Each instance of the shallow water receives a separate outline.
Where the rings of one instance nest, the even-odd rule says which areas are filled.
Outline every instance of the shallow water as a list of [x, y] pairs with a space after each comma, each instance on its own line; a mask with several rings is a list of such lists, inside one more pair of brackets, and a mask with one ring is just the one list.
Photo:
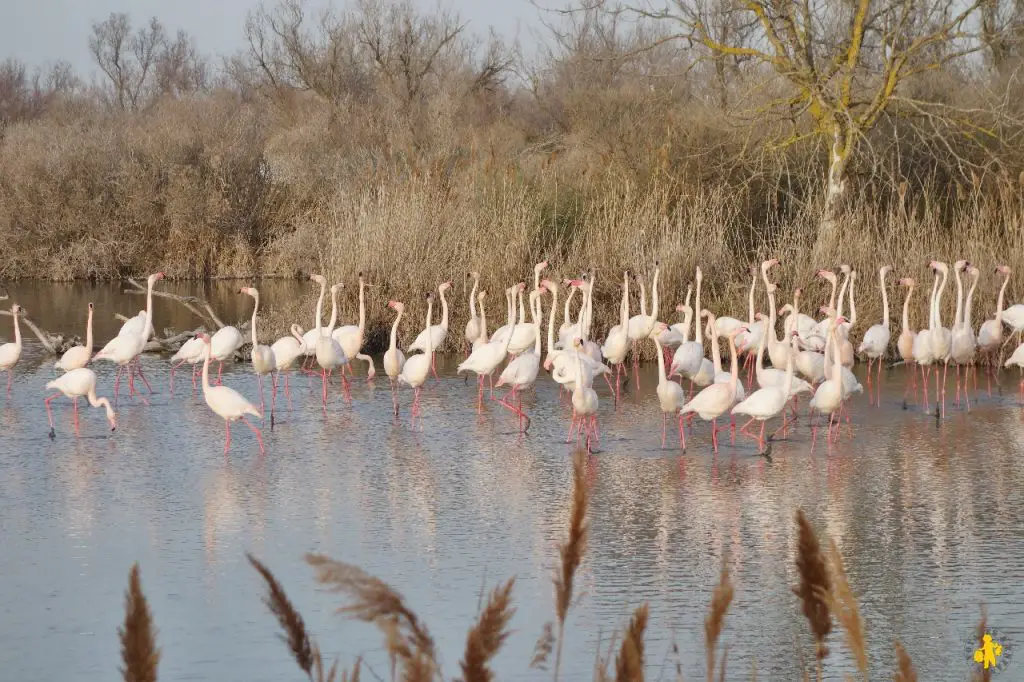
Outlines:
[[[535, 416], [529, 436], [519, 437], [513, 415], [489, 402], [482, 417], [475, 414], [475, 386], [453, 376], [455, 358], [439, 363], [442, 380], [424, 393], [424, 431], [408, 429], [409, 390], [401, 392], [402, 416], [394, 422], [386, 377], [368, 387], [360, 366], [349, 405], [336, 392], [324, 417], [317, 380], [294, 379], [294, 409], [282, 403], [263, 458], [244, 425], [235, 425], [230, 457], [223, 456], [223, 425], [192, 392], [187, 373], [178, 373], [175, 396], [168, 393], [167, 358], [146, 356], [143, 366], [156, 392], [148, 407], [121, 396], [118, 432], [109, 435], [100, 410], [82, 411], [82, 438], [74, 438], [69, 401], [54, 401], [58, 438], [48, 439], [43, 386], [53, 375], [52, 359], [31, 343], [16, 371], [12, 397], [2, 402], [0, 454], [0, 604], [0, 668], [10, 680], [110, 680], [120, 664], [117, 636], [129, 566], [139, 561], [162, 647], [161, 680], [297, 680], [299, 676], [262, 601], [263, 586], [243, 555], [251, 551], [274, 570], [325, 651], [348, 664], [359, 654], [385, 679], [388, 669], [377, 630], [334, 614], [340, 598], [318, 591], [302, 555], [313, 550], [356, 564], [398, 587], [437, 638], [446, 675], [454, 677], [481, 588], [516, 575], [514, 634], [495, 662], [501, 679], [537, 679], [527, 667], [535, 640], [552, 613], [551, 573], [565, 529], [571, 481], [571, 447], [564, 443], [569, 409], [546, 378], [523, 404]], [[855, 440], [812, 450], [805, 418], [789, 441], [776, 442], [768, 462], [746, 441], [712, 456], [708, 429], [700, 423], [689, 436], [689, 452], [661, 449], [655, 366], [643, 369], [641, 392], [629, 391], [615, 410], [606, 387], [599, 386], [602, 442], [587, 464], [592, 493], [590, 546], [577, 586], [584, 595], [569, 617], [563, 665], [565, 679], [590, 679], [596, 650], [642, 601], [652, 602], [647, 641], [649, 677], [674, 677], [673, 638], [679, 646], [685, 678], [700, 679], [703, 663], [703, 618], [725, 552], [737, 587], [722, 641], [729, 645], [729, 668], [744, 680], [755, 658], [760, 679], [799, 679], [795, 641], [807, 642], [807, 627], [796, 600], [794, 509], [803, 506], [815, 526], [839, 544], [865, 620], [874, 677], [892, 669], [891, 641], [904, 642], [923, 679], [967, 679], [965, 642], [978, 618], [981, 600], [1009, 650], [1024, 645], [1024, 483], [1020, 461], [1024, 431], [1014, 375], [1001, 377], [1006, 393], [977, 397], [969, 414], [949, 406], [940, 424], [917, 408], [901, 409], [902, 372], [884, 374], [883, 407], [870, 409], [861, 395], [851, 404]], [[853, 670], [837, 624], [831, 639], [830, 680]], [[120, 296], [114, 287], [108, 299], [89, 292], [103, 313], [137, 311], [140, 297]], [[243, 363], [227, 368], [224, 382], [255, 398], [255, 377]], [[55, 330], [61, 323], [25, 290], [17, 292], [38, 323]], [[114, 376], [110, 364], [98, 364], [102, 394], [110, 394]], [[51, 299], [80, 309], [85, 298], [55, 290]], [[190, 324], [158, 318], [158, 327]]]

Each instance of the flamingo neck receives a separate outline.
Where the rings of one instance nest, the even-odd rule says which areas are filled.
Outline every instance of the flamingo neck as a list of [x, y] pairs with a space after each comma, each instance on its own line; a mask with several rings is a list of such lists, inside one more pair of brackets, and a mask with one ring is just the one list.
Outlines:
[[641, 280], [639, 284], [640, 290], [640, 300], [641, 316], [647, 316], [646, 299], [646, 288], [644, 282]]
[[830, 279], [831, 290], [829, 306], [831, 308], [835, 308], [836, 304], [836, 300], [837, 282], [835, 278]]
[[366, 312], [365, 303], [365, 284], [361, 279], [359, 285], [360, 286], [359, 293], [359, 319], [358, 328], [361, 335], [365, 329], [365, 316]]
[[957, 301], [952, 328], [956, 329], [961, 326], [963, 319], [963, 314], [964, 292], [961, 275], [959, 268], [954, 267], [954, 272], [955, 282], [957, 289]]
[[315, 311], [315, 328], [319, 334], [322, 328], [322, 311], [326, 289], [326, 281], [320, 284], [320, 292]]
[[534, 353], [539, 358], [542, 350], [541, 337], [539, 331], [541, 323], [542, 313], [539, 293], [535, 293], [531, 295], [531, 309], [532, 319], [534, 326], [538, 331], [534, 335]]
[[856, 322], [856, 314], [855, 299], [854, 295], [855, 291], [856, 275], [856, 270], [850, 275], [849, 293], [850, 313], [848, 325], [849, 324], [851, 328]]
[[17, 312], [12, 313], [15, 336], [15, 342], [16, 346], [21, 347], [22, 343], [22, 338], [20, 330], [19, 319], [19, 313]]
[[1008, 272], [1000, 289], [997, 301], [997, 310], [995, 316], [997, 323], [997, 327], [1001, 330], [1003, 312], [1004, 298], [1005, 292], [1011, 275]]
[[659, 385], [664, 384], [667, 382], [666, 372], [664, 362], [664, 356], [661, 345], [658, 340], [654, 338], [658, 359], [659, 381]]
[[254, 352], [258, 346], [257, 333], [257, 316], [259, 305], [259, 296], [257, 292], [254, 296], [254, 307], [251, 319], [251, 340]]
[[152, 311], [153, 289], [155, 281], [156, 280], [150, 279], [147, 286], [147, 301], [143, 329], [141, 333], [143, 340], [148, 340], [149, 336], [149, 331], [152, 321]]
[[93, 309], [90, 308], [88, 312], [87, 321], [86, 348], [88, 353], [91, 355], [93, 346]]
[[902, 327], [904, 332], [910, 331], [909, 316], [909, 306], [914, 288], [913, 284], [912, 286], [908, 287], [908, 291], [904, 302], [902, 314]]
[[884, 272], [880, 270], [880, 284], [883, 302], [883, 325], [886, 330], [889, 330], [889, 303], [885, 281], [885, 276]]
[[839, 291], [838, 302], [838, 306], [836, 310], [837, 317], [843, 315], [843, 310], [846, 292], [848, 286], [850, 281], [850, 275], [846, 274]]
[[477, 316], [476, 307], [476, 294], [479, 282], [479, 278], [474, 278], [474, 282], [469, 297], [469, 305], [471, 320], [475, 320]]
[[447, 331], [449, 318], [449, 311], [446, 296], [446, 292], [444, 288], [439, 288], [439, 293], [442, 309], [442, 318], [440, 326]]
[[338, 293], [337, 289], [332, 289], [331, 293], [332, 305], [332, 313], [325, 334], [330, 335], [336, 325], [338, 313], [338, 304], [337, 297]]
[[[432, 357], [434, 350], [432, 341], [431, 326], [433, 301], [431, 299], [428, 303], [426, 319], [426, 328], [425, 326], [427, 341], [427, 350], [426, 352], [428, 359]], [[443, 294], [442, 299], [443, 301]]]
[[768, 333], [770, 333], [773, 342], [779, 344], [780, 340], [777, 333], [777, 312], [774, 292], [768, 286], [767, 294], [769, 305]]
[[526, 320], [525, 315], [525, 310], [523, 300], [522, 289], [517, 287], [516, 298], [518, 306], [518, 324], [525, 324]]
[[392, 326], [390, 334], [390, 343], [389, 347], [391, 351], [395, 351], [397, 348], [397, 335], [398, 329], [403, 313], [399, 311]]
[[763, 360], [768, 334], [763, 332], [759, 340], [758, 351], [756, 361], [756, 366], [755, 370], [758, 375], [763, 372], [764, 368]]
[[721, 353], [719, 345], [719, 340], [715, 332], [715, 319], [710, 316], [706, 332], [712, 349], [712, 356], [714, 368], [716, 373], [721, 372], [722, 370]]
[[690, 335], [691, 327], [693, 320], [693, 310], [687, 305], [683, 312], [683, 329], [682, 333], [683, 339], [683, 343], [688, 343]]
[[107, 398], [98, 398], [93, 385], [87, 394], [87, 398], [90, 405], [95, 408], [104, 407], [108, 421], [113, 421], [115, 414], [109, 401]]
[[554, 327], [557, 307], [558, 289], [554, 288], [552, 292], [553, 297], [551, 310], [549, 314], [549, 320], [547, 334], [547, 349], [549, 357], [555, 352], [554, 345]]
[[[699, 315], [701, 310], [701, 295], [702, 277], [698, 276], [696, 279], [696, 288], [694, 310], [696, 315]], [[699, 335], [697, 332], [697, 328], [699, 328], [699, 316], [695, 325], [694, 336], [695, 340], [698, 340]]]
[[935, 301], [934, 308], [934, 324], [937, 329], [941, 327], [941, 302], [944, 291], [948, 282], [948, 272], [944, 272], [942, 275], [942, 282], [939, 287]]
[[[571, 325], [570, 310], [572, 300], [576, 293], [576, 287], [570, 286], [570, 291], [564, 304], [563, 323], [566, 327]], [[510, 317], [510, 325], [511, 323], [511, 315]]]
[[935, 320], [936, 312], [936, 299], [941, 275], [936, 270], [933, 282], [933, 287], [930, 299], [929, 300], [929, 325], [928, 323], [929, 330], [936, 326]]
[[485, 304], [483, 299], [478, 299], [479, 309], [479, 315], [480, 321], [478, 338], [485, 343], [487, 342], [487, 324], [485, 308]]
[[738, 364], [737, 353], [735, 343], [735, 335], [730, 335], [728, 340], [730, 352], [730, 377], [729, 386], [734, 396], [738, 382]]
[[655, 320], [657, 320], [659, 303], [658, 288], [660, 268], [656, 266], [654, 275], [654, 279], [652, 287], [652, 304], [651, 317]]
[[620, 305], [620, 325], [624, 329], [628, 326], [629, 308], [629, 280], [628, 275], [624, 275], [623, 284], [623, 290], [622, 299]]
[[978, 281], [978, 277], [973, 277], [971, 286], [968, 291], [965, 302], [964, 317], [962, 323], [962, 328], [967, 329], [971, 329], [972, 323], [972, 311], [973, 297]]
[[756, 274], [752, 278], [751, 286], [748, 295], [748, 324], [754, 324], [755, 320], [755, 296], [756, 286], [758, 278]]
[[795, 359], [796, 351], [795, 338], [791, 341], [790, 347], [790, 351], [787, 355], [786, 366], [786, 373], [783, 384], [783, 396], [787, 400], [791, 392], [794, 375]]

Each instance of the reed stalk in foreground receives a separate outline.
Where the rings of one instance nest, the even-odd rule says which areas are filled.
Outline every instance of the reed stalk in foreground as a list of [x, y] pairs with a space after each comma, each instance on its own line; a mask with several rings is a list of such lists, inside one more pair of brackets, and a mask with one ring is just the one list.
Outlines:
[[822, 680], [822, 663], [828, 652], [825, 641], [833, 626], [828, 604], [821, 596], [831, 591], [830, 581], [818, 539], [802, 509], [796, 511], [796, 521], [799, 535], [796, 564], [800, 579], [800, 585], [793, 589], [802, 602], [802, 610], [809, 623], [811, 631], [816, 643], [817, 680]]
[[553, 680], [557, 682], [560, 667], [566, 617], [572, 601], [574, 577], [586, 550], [587, 542], [587, 516], [588, 494], [585, 478], [585, 463], [587, 454], [583, 449], [577, 449], [574, 454], [573, 467], [573, 500], [570, 514], [569, 533], [567, 539], [560, 547], [561, 567], [554, 580], [558, 626], [558, 632]]
[[513, 578], [506, 583], [495, 588], [492, 592], [485, 607], [480, 614], [475, 625], [468, 633], [464, 657], [460, 663], [464, 682], [491, 682], [495, 677], [494, 671], [488, 665], [509, 637], [508, 623], [515, 611], [511, 606], [511, 594], [515, 579]]
[[317, 582], [327, 586], [330, 592], [347, 594], [354, 600], [352, 604], [339, 608], [337, 612], [346, 614], [352, 618], [377, 625], [385, 635], [386, 647], [392, 660], [392, 678], [395, 674], [396, 662], [402, 664], [404, 678], [409, 682], [425, 682], [433, 678], [438, 672], [435, 642], [424, 624], [407, 606], [402, 595], [385, 582], [366, 573], [360, 568], [316, 554], [306, 554], [306, 561], [315, 569]]
[[868, 676], [866, 646], [863, 623], [856, 598], [850, 587], [844, 565], [842, 555], [834, 541], [830, 540], [828, 559], [832, 588], [831, 592], [822, 592], [820, 595], [843, 628], [847, 645], [854, 657], [858, 670], [866, 680]]
[[271, 571], [253, 556], [247, 552], [247, 559], [266, 582], [268, 591], [263, 601], [278, 621], [284, 633], [283, 637], [295, 661], [311, 680], [314, 679], [314, 664], [320, 672], [317, 679], [322, 679], [322, 660], [307, 631], [302, 617], [294, 607]]
[[643, 638], [647, 625], [649, 613], [648, 604], [645, 603], [636, 609], [623, 638], [622, 644], [616, 662], [616, 682], [644, 682], [644, 645]]
[[[976, 645], [980, 648], [984, 648], [984, 639], [987, 629], [987, 610], [984, 602], [981, 606], [981, 616], [976, 629]], [[980, 666], [975, 666], [975, 670], [972, 676], [972, 681], [988, 682], [991, 680], [992, 668], [987, 668]]]
[[709, 611], [704, 624], [706, 660], [706, 678], [708, 682], [712, 682], [716, 665], [717, 642], [724, 627], [724, 619], [734, 595], [734, 589], [729, 575], [727, 560], [723, 558], [719, 581], [713, 592]]
[[121, 641], [123, 666], [121, 672], [125, 682], [156, 682], [160, 653], [156, 645], [156, 635], [147, 600], [142, 590], [138, 564], [134, 563], [131, 569], [128, 588], [125, 598], [125, 618], [123, 626], [117, 630]]
[[903, 646], [899, 642], [895, 642], [895, 648], [898, 668], [894, 678], [894, 682], [917, 682], [917, 674], [910, 657]]

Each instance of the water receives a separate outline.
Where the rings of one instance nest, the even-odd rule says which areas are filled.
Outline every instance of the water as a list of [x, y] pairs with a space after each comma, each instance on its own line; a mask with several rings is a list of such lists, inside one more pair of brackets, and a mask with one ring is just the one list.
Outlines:
[[[523, 405], [535, 416], [529, 437], [520, 438], [512, 415], [492, 404], [475, 415], [475, 387], [453, 376], [454, 358], [439, 363], [442, 381], [424, 393], [424, 431], [412, 433], [407, 426], [410, 391], [402, 391], [402, 421], [393, 423], [387, 378], [354, 382], [350, 406], [335, 394], [324, 418], [316, 381], [295, 380], [293, 411], [282, 405], [276, 429], [265, 429], [266, 457], [242, 424], [234, 426], [231, 456], [223, 456], [223, 427], [180, 373], [175, 396], [168, 395], [167, 358], [147, 355], [143, 364], [156, 392], [148, 408], [121, 397], [118, 432], [108, 435], [101, 410], [83, 410], [81, 439], [74, 439], [68, 400], [54, 401], [58, 438], [51, 442], [41, 398], [54, 361], [32, 342], [17, 368], [12, 397], [2, 403], [0, 454], [0, 604], [0, 666], [6, 679], [101, 681], [117, 676], [119, 626], [129, 566], [137, 560], [160, 634], [162, 680], [298, 680], [297, 671], [261, 598], [264, 587], [243, 556], [250, 551], [273, 569], [328, 655], [349, 666], [359, 654], [385, 679], [388, 668], [377, 630], [334, 614], [340, 597], [319, 591], [302, 556], [315, 551], [358, 565], [400, 589], [437, 638], [445, 673], [454, 677], [481, 589], [515, 575], [515, 632], [494, 663], [502, 680], [541, 678], [527, 667], [535, 640], [552, 614], [551, 575], [565, 531], [571, 484], [571, 448], [564, 443], [569, 411], [547, 379]], [[1003, 376], [1006, 394], [979, 398], [969, 414], [951, 408], [940, 426], [918, 409], [900, 410], [903, 374], [884, 375], [883, 409], [869, 408], [861, 395], [851, 405], [857, 440], [811, 451], [805, 423], [765, 461], [748, 442], [712, 455], [708, 430], [701, 424], [690, 437], [689, 453], [661, 449], [653, 365], [642, 374], [643, 391], [627, 393], [617, 412], [600, 386], [602, 447], [587, 463], [592, 495], [590, 547], [578, 579], [582, 599], [570, 615], [564, 654], [565, 679], [590, 679], [595, 654], [640, 602], [652, 602], [647, 641], [649, 677], [675, 678], [671, 642], [677, 641], [686, 679], [702, 678], [703, 620], [724, 552], [737, 588], [723, 638], [736, 678], [745, 679], [754, 659], [761, 679], [799, 679], [795, 641], [807, 642], [807, 625], [789, 588], [796, 584], [793, 512], [802, 505], [814, 525], [840, 545], [865, 621], [874, 677], [892, 669], [892, 639], [904, 642], [923, 679], [967, 679], [964, 644], [987, 601], [990, 624], [1001, 632], [1009, 649], [1024, 645], [1024, 546], [1019, 535], [1024, 509], [1021, 457], [1024, 423], [1015, 398], [1016, 376]], [[86, 298], [96, 301], [98, 323], [115, 310], [131, 315], [141, 302], [109, 288], [30, 286], [10, 289], [43, 327], [77, 333]], [[831, 638], [830, 680], [853, 670], [838, 625]], [[224, 382], [255, 398], [255, 379], [244, 364], [227, 368]], [[159, 301], [157, 325], [185, 327], [194, 323]], [[222, 282], [203, 294], [227, 305], [237, 285]], [[102, 395], [112, 391], [112, 367], [98, 363]], [[116, 321], [96, 333], [100, 344], [116, 329]], [[224, 317], [243, 317], [244, 306]]]

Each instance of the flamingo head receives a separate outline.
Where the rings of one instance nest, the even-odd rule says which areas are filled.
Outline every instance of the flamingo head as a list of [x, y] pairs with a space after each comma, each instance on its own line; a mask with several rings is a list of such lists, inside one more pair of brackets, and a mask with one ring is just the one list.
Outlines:
[[390, 300], [387, 305], [392, 309], [399, 313], [404, 312], [405, 308], [404, 303], [400, 302], [401, 301]]
[[323, 286], [326, 284], [326, 279], [323, 275], [317, 274], [310, 274], [309, 279]]
[[995, 272], [1003, 274], [1008, 276], [1012, 273], [1012, 269], [1009, 266], [1005, 265], [1000, 265], [996, 267]]
[[554, 292], [558, 290], [558, 285], [553, 281], [549, 279], [541, 279], [541, 285], [549, 291]]
[[525, 282], [521, 282], [516, 285], [516, 289], [520, 292], [524, 291], [526, 288], [526, 286]]
[[478, 293], [477, 297], [478, 301], [482, 302], [486, 298], [487, 294], [486, 290], [482, 290]]
[[729, 339], [734, 340], [736, 336], [742, 333], [748, 333], [750, 329], [746, 326], [740, 326], [733, 330], [729, 334]]
[[826, 280], [834, 284], [837, 278], [834, 272], [824, 269], [820, 269], [816, 271], [815, 276]]
[[89, 311], [93, 311], [94, 307], [94, 303], [90, 302], [88, 304], [88, 309]]
[[669, 329], [669, 327], [666, 323], [662, 322], [657, 322], [654, 328], [654, 331], [659, 334], [663, 333]]
[[685, 312], [690, 308], [684, 304], [678, 304], [675, 308], [676, 312], [684, 313]]
[[450, 280], [440, 284], [438, 288], [438, 292], [443, 292], [448, 290], [452, 287], [452, 283]]
[[480, 273], [476, 271], [472, 271], [468, 273], [467, 274], [467, 278], [471, 278], [475, 280], [475, 281], [479, 281], [480, 277]]
[[568, 284], [576, 288], [580, 288], [584, 285], [584, 281], [580, 279], [576, 279], [572, 280], [568, 280]]
[[573, 347], [579, 349], [583, 347], [583, 342], [581, 338], [579, 337], [574, 337], [573, 342]]
[[967, 260], [959, 260], [954, 263], [954, 267], [955, 271], [965, 271], [970, 264]]
[[241, 287], [238, 293], [242, 294], [246, 294], [250, 296], [256, 296], [256, 289], [251, 287]]
[[11, 311], [13, 314], [17, 314], [24, 313], [25, 309], [20, 305], [16, 303], [12, 305]]
[[946, 274], [948, 271], [948, 267], [945, 263], [937, 261], [930, 261], [929, 266], [933, 271], [933, 272]]
[[755, 320], [762, 321], [766, 320], [767, 316], [761, 312], [757, 312], [756, 314], [755, 312]]
[[702, 280], [703, 277], [701, 268], [697, 265], [695, 272], [695, 278], [698, 282]]
[[780, 308], [778, 312], [783, 315], [788, 314], [793, 312], [793, 308], [792, 304], [787, 303]]
[[158, 272], [149, 276], [148, 281], [151, 284], [156, 282], [156, 281], [164, 279], [166, 273], [162, 272]]
[[535, 265], [534, 272], [538, 274], [548, 267], [549, 264], [547, 260], [543, 260]]
[[842, 316], [838, 316], [836, 319], [836, 324], [838, 325], [845, 324], [849, 321], [846, 317]]
[[209, 344], [210, 342], [210, 338], [208, 334], [204, 333], [200, 333], [196, 335], [203, 343]]
[[888, 265], [884, 265], [880, 270], [882, 277], [885, 277], [892, 269], [892, 267]]
[[801, 287], [799, 287], [794, 290], [794, 297], [795, 299], [799, 299], [802, 295], [803, 291]]
[[909, 277], [905, 277], [900, 279], [898, 283], [903, 286], [911, 287], [915, 286], [916, 283], [914, 279]]
[[116, 431], [117, 425], [116, 413], [112, 409], [108, 409], [108, 415], [107, 413], [108, 422], [110, 426], [110, 431], [112, 432]]
[[852, 271], [852, 270], [851, 266], [847, 264], [841, 264], [840, 269], [841, 274], [850, 275]]
[[777, 258], [773, 258], [768, 260], [763, 261], [761, 265], [761, 271], [765, 274], [767, 274], [771, 268], [780, 264], [780, 260]]

